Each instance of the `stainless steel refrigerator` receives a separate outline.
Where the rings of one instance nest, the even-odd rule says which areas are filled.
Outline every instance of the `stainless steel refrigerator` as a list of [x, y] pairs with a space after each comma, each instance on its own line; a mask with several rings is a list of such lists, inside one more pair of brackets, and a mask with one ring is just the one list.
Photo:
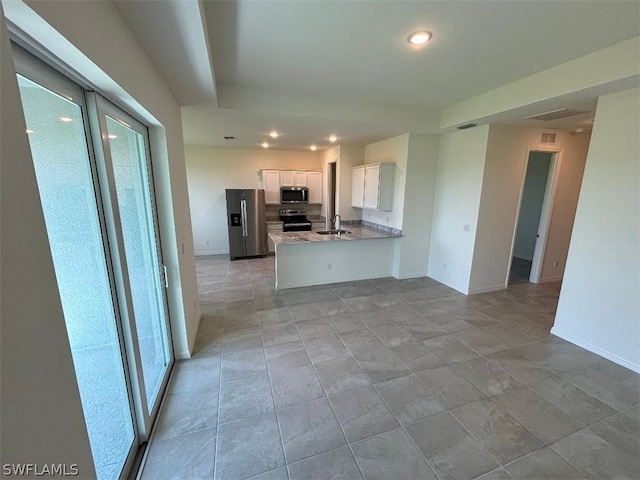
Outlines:
[[230, 258], [233, 259], [256, 256], [266, 256], [268, 251], [267, 237], [265, 217], [265, 190], [243, 189], [226, 189], [227, 213]]

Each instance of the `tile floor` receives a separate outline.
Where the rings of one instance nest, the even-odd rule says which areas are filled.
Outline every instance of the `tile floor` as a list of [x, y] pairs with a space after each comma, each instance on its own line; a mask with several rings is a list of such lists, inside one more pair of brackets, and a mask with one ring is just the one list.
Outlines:
[[637, 374], [549, 334], [560, 285], [521, 283], [503, 291], [467, 297], [427, 277], [401, 281], [390, 278], [280, 291], [273, 290], [274, 257], [230, 262], [224, 257], [199, 257], [197, 265], [203, 315], [192, 360], [177, 362], [141, 478], [214, 479], [455, 479], [639, 479], [640, 382]]

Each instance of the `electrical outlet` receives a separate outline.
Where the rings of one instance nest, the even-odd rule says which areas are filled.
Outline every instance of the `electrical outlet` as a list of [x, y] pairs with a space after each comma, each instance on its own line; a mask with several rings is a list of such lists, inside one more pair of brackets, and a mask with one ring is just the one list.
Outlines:
[[206, 241], [206, 245], [209, 245], [210, 244], [210, 240], [207, 239]]
[[332, 268], [332, 264], [331, 262], [327, 264], [328, 271], [329, 270], [333, 269]]
[[470, 231], [470, 226], [468, 224], [464, 224], [463, 227], [463, 231], [468, 232]]

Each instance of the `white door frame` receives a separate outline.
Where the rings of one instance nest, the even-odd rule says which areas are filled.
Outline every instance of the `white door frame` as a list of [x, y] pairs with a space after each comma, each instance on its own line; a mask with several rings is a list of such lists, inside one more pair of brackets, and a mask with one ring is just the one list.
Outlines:
[[523, 195], [530, 154], [533, 152], [543, 152], [552, 154], [544, 196], [534, 252], [529, 280], [532, 283], [540, 283], [543, 263], [556, 193], [563, 152], [562, 148], [542, 146], [527, 146], [524, 168], [520, 189], [518, 208], [516, 214], [510, 257], [509, 266], [506, 283], [508, 284], [515, 246], [515, 242]]

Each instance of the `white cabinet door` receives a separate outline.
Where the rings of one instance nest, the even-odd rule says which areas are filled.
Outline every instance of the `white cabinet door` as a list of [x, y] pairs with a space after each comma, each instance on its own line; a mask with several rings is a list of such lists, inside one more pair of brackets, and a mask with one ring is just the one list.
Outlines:
[[273, 241], [268, 235], [271, 232], [282, 232], [283, 230], [282, 223], [277, 223], [279, 224], [267, 224], [267, 228], [268, 248], [268, 253], [275, 253], [275, 245]]
[[365, 180], [365, 170], [364, 166], [358, 166], [353, 168], [352, 175], [352, 207], [359, 208], [363, 208]]
[[307, 185], [309, 189], [309, 204], [322, 204], [323, 198], [323, 171], [308, 171], [307, 174]]
[[265, 191], [265, 204], [280, 204], [280, 171], [276, 170], [262, 170], [262, 184]]
[[280, 171], [280, 185], [283, 186], [293, 186], [294, 184], [294, 171]]
[[307, 187], [308, 185], [308, 172], [304, 171], [294, 171], [293, 174], [293, 186], [300, 187]]
[[377, 210], [379, 205], [380, 170], [379, 165], [365, 165], [364, 195], [363, 208]]
[[307, 186], [307, 171], [284, 170], [280, 172], [280, 182], [281, 186], [300, 186], [304, 187]]

